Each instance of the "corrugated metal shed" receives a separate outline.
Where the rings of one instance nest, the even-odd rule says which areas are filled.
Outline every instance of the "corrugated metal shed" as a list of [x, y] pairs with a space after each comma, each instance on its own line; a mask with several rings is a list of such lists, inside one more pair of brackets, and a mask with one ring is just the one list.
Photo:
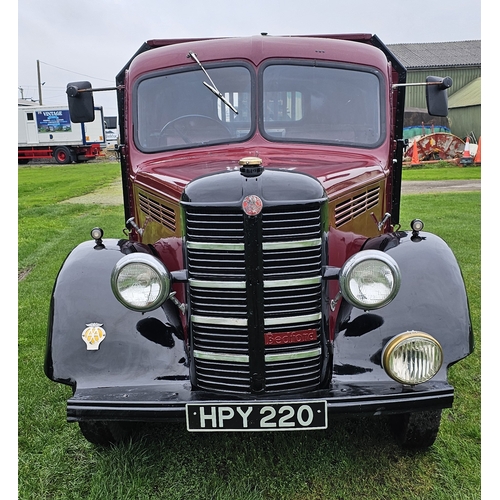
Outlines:
[[463, 138], [469, 136], [473, 142], [477, 142], [481, 134], [481, 77], [474, 80], [450, 96], [448, 101], [449, 113], [448, 117], [451, 129], [455, 135]]
[[408, 70], [455, 67], [481, 66], [481, 40], [470, 40], [463, 41], [427, 43], [392, 44], [388, 45], [389, 49], [394, 53], [399, 60]]
[[464, 87], [459, 90], [449, 97], [448, 105], [449, 109], [463, 107], [481, 105], [481, 77], [478, 77], [470, 83]]

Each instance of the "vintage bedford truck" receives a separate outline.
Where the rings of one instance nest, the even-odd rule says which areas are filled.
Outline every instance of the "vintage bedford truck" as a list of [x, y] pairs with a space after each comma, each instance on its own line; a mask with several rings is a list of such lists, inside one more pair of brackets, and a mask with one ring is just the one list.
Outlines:
[[[51, 380], [71, 386], [73, 392], [67, 403], [67, 421], [78, 422], [85, 438], [100, 445], [118, 441], [141, 422], [183, 421], [191, 432], [268, 431], [302, 431], [327, 428], [337, 416], [386, 415], [402, 446], [424, 449], [435, 442], [443, 409], [452, 406], [454, 389], [448, 380], [448, 368], [472, 352], [473, 339], [467, 296], [459, 265], [448, 245], [437, 235], [423, 231], [422, 220], [399, 221], [403, 144], [402, 137], [406, 70], [375, 35], [260, 36], [243, 38], [148, 40], [117, 75], [125, 238], [105, 239], [101, 227], [90, 228], [91, 239], [78, 245], [65, 260], [55, 282], [50, 308], [45, 373]], [[93, 93], [110, 89], [93, 89], [89, 82], [73, 82], [66, 86], [72, 121], [84, 123], [93, 120]], [[446, 116], [449, 79], [430, 76], [423, 83], [430, 115]]]

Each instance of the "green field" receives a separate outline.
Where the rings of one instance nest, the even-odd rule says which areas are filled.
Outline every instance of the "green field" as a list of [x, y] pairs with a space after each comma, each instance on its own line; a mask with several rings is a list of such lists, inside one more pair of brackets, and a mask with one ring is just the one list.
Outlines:
[[418, 167], [418, 166], [403, 168], [403, 180], [411, 181], [452, 180], [470, 180], [481, 179], [481, 167], [473, 165], [474, 166], [462, 167], [452, 166], [451, 164], [443, 162], [439, 167], [430, 168], [433, 166]]
[[[90, 229], [97, 225], [103, 227], [107, 237], [123, 237], [123, 207], [58, 203], [66, 199], [90, 192], [115, 180], [119, 175], [117, 164], [90, 164], [74, 166], [24, 167], [18, 171], [18, 465], [18, 498], [24, 500], [90, 500], [218, 499], [222, 500], [279, 499], [301, 500], [418, 499], [479, 499], [481, 495], [481, 353], [480, 192], [403, 196], [401, 219], [404, 229], [415, 216], [425, 221], [425, 229], [443, 237], [454, 251], [460, 263], [468, 291], [476, 343], [475, 353], [450, 369], [450, 379], [457, 392], [453, 408], [444, 411], [441, 428], [435, 445], [425, 452], [404, 452], [394, 443], [384, 418], [361, 418], [337, 421], [328, 430], [303, 433], [277, 433], [200, 435], [188, 433], [183, 424], [145, 425], [138, 440], [105, 449], [93, 446], [82, 437], [77, 424], [66, 423], [65, 404], [71, 392], [70, 388], [52, 382], [42, 373], [50, 295], [59, 267], [68, 253], [80, 242], [89, 238]], [[454, 169], [480, 176], [480, 169]]]

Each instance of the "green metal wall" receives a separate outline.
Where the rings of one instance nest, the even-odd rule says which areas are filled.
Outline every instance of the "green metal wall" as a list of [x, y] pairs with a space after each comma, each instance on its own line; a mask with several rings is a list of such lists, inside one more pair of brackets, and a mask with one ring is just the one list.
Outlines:
[[[475, 79], [481, 76], [481, 67], [467, 67], [465, 68], [425, 69], [423, 70], [408, 70], [407, 77], [407, 83], [412, 83], [425, 82], [426, 77], [430, 75], [434, 76], [443, 77], [450, 76], [453, 81], [453, 85], [448, 91], [450, 96]], [[481, 134], [481, 106], [472, 106], [466, 107], [456, 108], [450, 111], [448, 118], [449, 120], [451, 133], [462, 138], [468, 135], [472, 131], [478, 139]], [[406, 93], [405, 108], [426, 108], [425, 90], [425, 86], [406, 87]]]
[[[427, 76], [431, 75], [441, 77], [451, 76], [454, 85], [448, 90], [450, 96], [457, 91], [475, 79], [481, 76], [481, 70], [478, 66], [472, 68], [442, 69], [408, 70], [407, 77], [407, 83], [412, 83], [425, 82]], [[406, 87], [406, 97], [405, 108], [411, 107], [426, 108], [425, 93], [425, 86]]]
[[469, 136], [472, 142], [477, 141], [481, 135], [481, 106], [470, 106], [468, 107], [463, 107], [451, 109], [450, 108], [448, 117], [451, 133], [463, 139], [468, 136]]

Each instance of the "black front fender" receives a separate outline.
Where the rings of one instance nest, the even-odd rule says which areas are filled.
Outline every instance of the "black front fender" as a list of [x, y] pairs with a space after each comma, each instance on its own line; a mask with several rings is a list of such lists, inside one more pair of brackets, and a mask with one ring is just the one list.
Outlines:
[[[135, 385], [148, 384], [155, 380], [181, 379], [188, 378], [183, 339], [179, 333], [180, 323], [177, 308], [168, 300], [165, 307], [146, 313], [132, 311], [120, 304], [113, 294], [110, 281], [112, 269], [120, 258], [134, 249], [123, 240], [107, 239], [99, 247], [92, 241], [82, 243], [71, 252], [61, 267], [54, 286], [50, 308], [44, 372], [51, 380], [78, 387], [100, 387], [131, 384]], [[101, 325], [105, 335], [97, 350], [90, 350], [82, 337], [84, 330], [93, 324]]]
[[334, 344], [334, 374], [344, 379], [366, 377], [372, 380], [389, 381], [381, 365], [382, 350], [389, 340], [398, 334], [413, 330], [428, 333], [438, 340], [443, 349], [444, 360], [442, 368], [434, 380], [446, 380], [448, 367], [470, 354], [473, 349], [473, 336], [467, 295], [461, 271], [454, 254], [444, 240], [434, 234], [421, 232], [417, 237], [413, 237], [411, 232], [400, 232], [368, 240], [363, 249], [380, 249], [395, 259], [401, 269], [401, 287], [398, 294], [392, 302], [381, 309], [366, 311], [354, 308], [342, 301]]

